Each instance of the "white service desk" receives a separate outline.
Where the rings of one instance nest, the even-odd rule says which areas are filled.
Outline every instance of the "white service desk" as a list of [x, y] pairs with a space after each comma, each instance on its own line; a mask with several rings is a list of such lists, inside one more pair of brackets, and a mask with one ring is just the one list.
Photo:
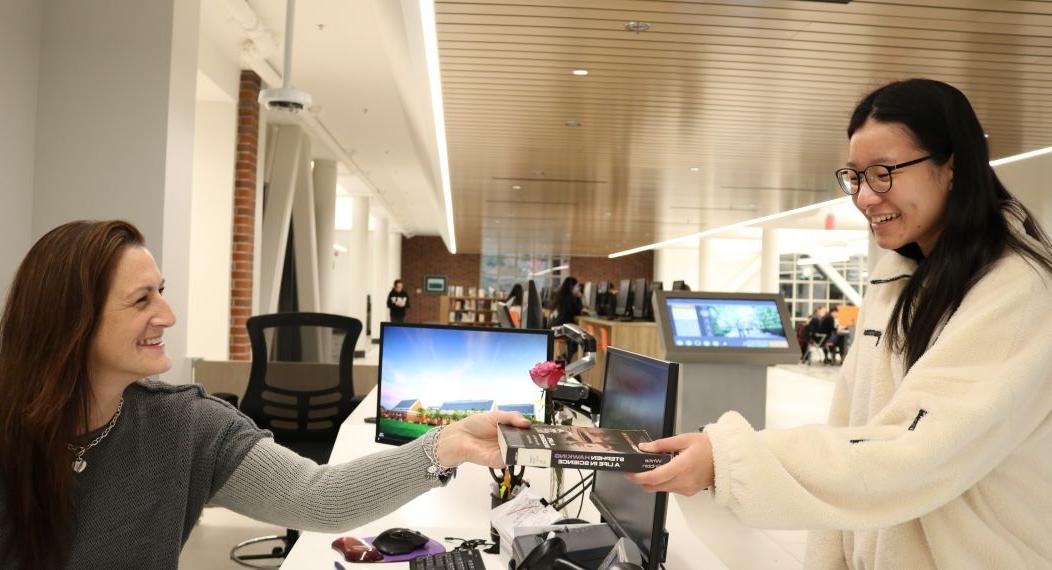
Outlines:
[[[440, 542], [447, 536], [468, 539], [489, 538], [490, 490], [491, 477], [486, 468], [466, 464], [459, 469], [458, 476], [445, 487], [432, 490], [406, 504], [391, 514], [344, 533], [332, 534], [304, 532], [280, 568], [284, 569], [333, 570], [335, 561], [339, 561], [349, 568], [355, 567], [344, 562], [342, 555], [331, 548], [331, 542], [340, 536], [374, 536], [391, 527], [405, 527], [419, 531]], [[665, 566], [668, 570], [723, 569], [727, 567], [695, 534], [684, 517], [677, 500], [669, 500], [666, 528], [670, 536]], [[364, 423], [364, 418], [375, 414], [377, 397], [375, 387], [356, 410], [350, 415], [341, 428], [331, 456], [331, 463], [341, 463], [391, 447], [374, 442], [375, 424]], [[550, 487], [550, 474], [548, 470], [530, 468], [525, 476], [533, 489], [545, 495]], [[598, 514], [586, 497], [582, 518], [598, 522]], [[483, 554], [488, 569], [504, 570], [497, 555]], [[382, 566], [389, 569], [408, 568], [409, 563], [393, 563]], [[576, 473], [569, 476], [570, 484], [576, 481]], [[455, 543], [445, 543], [451, 550]]]

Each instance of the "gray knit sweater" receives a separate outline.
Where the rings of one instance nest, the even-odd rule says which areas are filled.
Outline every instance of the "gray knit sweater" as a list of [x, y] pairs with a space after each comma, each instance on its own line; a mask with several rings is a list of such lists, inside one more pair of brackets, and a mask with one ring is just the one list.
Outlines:
[[[87, 469], [76, 476], [74, 535], [70, 543], [69, 568], [177, 568], [180, 551], [206, 503], [210, 501], [263, 521], [301, 530], [341, 531], [351, 528], [387, 513], [439, 483], [424, 477], [428, 463], [420, 441], [344, 464], [319, 466], [274, 443], [267, 431], [258, 429], [253, 422], [227, 403], [207, 395], [199, 386], [142, 381], [126, 389], [123, 413], [109, 436], [86, 454]], [[0, 523], [0, 547], [5, 546], [11, 533], [4, 516]], [[0, 492], [0, 516], [4, 510], [4, 494]]]

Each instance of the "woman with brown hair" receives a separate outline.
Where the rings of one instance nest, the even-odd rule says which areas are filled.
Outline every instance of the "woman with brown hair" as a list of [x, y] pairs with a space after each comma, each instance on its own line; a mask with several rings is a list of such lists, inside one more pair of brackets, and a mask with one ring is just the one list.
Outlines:
[[410, 444], [344, 464], [319, 466], [280, 446], [236, 409], [193, 385], [172, 385], [145, 379], [167, 371], [171, 364], [164, 350], [163, 334], [177, 319], [163, 296], [164, 281], [138, 229], [125, 222], [79, 222], [62, 225], [42, 237], [30, 250], [16, 274], [0, 324], [0, 532], [0, 566], [27, 568], [176, 568], [180, 550], [207, 501], [282, 527], [331, 532], [344, 531], [387, 513], [416, 496], [447, 481], [454, 467], [466, 461], [500, 468], [496, 423], [529, 424], [521, 415], [502, 412], [484, 414], [432, 431]]

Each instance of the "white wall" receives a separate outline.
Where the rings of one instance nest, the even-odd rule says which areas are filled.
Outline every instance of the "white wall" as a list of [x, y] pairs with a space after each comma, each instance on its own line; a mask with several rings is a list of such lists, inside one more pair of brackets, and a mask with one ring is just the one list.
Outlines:
[[57, 225], [76, 219], [126, 219], [141, 228], [168, 282], [168, 299], [181, 322], [165, 335], [174, 368], [164, 378], [173, 383], [189, 382], [185, 319], [188, 307], [190, 199], [199, 12], [198, 0], [83, 2], [79, 0], [51, 0], [44, 2], [34, 171], [35, 187], [31, 232], [36, 238]]
[[709, 276], [708, 283], [717, 291], [740, 292], [760, 292], [760, 272], [761, 240], [751, 239], [731, 239], [707, 238], [712, 242], [713, 250], [716, 254], [716, 262], [713, 266], [719, 268]]
[[229, 60], [207, 36], [201, 35], [199, 45], [194, 135], [190, 225], [189, 296], [186, 319], [188, 356], [216, 360], [226, 360], [229, 352], [231, 264], [234, 172], [237, 140], [237, 101], [241, 69], [236, 61]]
[[691, 247], [678, 246], [659, 249], [655, 251], [654, 264], [654, 280], [662, 282], [665, 289], [671, 289], [672, 283], [677, 280], [683, 280], [693, 288], [697, 288], [699, 283], [698, 276], [698, 248], [696, 244]]
[[1019, 199], [1035, 216], [1039, 220], [1046, 232], [1052, 231], [1052, 196], [1050, 192], [1052, 185], [1052, 153], [997, 166], [995, 170], [999, 178], [1009, 191]]
[[196, 110], [196, 125], [194, 141], [193, 180], [191, 212], [189, 282], [189, 311], [186, 320], [188, 332], [187, 356], [224, 361], [228, 356], [230, 317], [230, 290], [233, 190], [236, 138], [236, 103], [232, 101], [199, 101]]
[[0, 92], [0, 192], [0, 304], [6, 299], [8, 288], [20, 262], [31, 245], [32, 202], [34, 179], [34, 155], [42, 13], [42, 3], [35, 0], [1, 0], [0, 5], [0, 72], [4, 85]]

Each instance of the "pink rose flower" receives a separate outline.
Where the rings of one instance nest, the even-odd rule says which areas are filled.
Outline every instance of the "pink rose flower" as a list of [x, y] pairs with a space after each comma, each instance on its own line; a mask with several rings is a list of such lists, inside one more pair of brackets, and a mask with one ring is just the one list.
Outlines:
[[560, 379], [564, 376], [565, 372], [563, 366], [556, 362], [550, 361], [546, 361], [537, 364], [529, 372], [531, 378], [536, 385], [541, 388], [547, 390], [554, 388]]

